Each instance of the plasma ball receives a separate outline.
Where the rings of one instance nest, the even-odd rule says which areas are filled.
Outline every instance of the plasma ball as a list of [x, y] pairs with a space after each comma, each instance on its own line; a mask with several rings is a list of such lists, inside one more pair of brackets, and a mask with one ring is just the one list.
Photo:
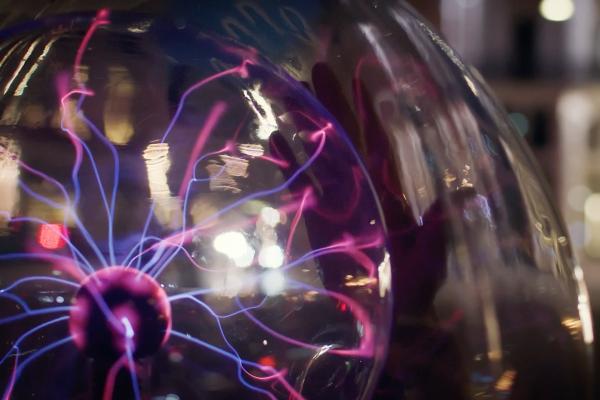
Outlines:
[[85, 279], [75, 297], [69, 320], [69, 328], [76, 345], [84, 354], [95, 359], [114, 360], [123, 356], [129, 351], [137, 359], [152, 355], [157, 352], [168, 339], [171, 327], [171, 309], [166, 293], [152, 277], [140, 271], [117, 266], [99, 270]]

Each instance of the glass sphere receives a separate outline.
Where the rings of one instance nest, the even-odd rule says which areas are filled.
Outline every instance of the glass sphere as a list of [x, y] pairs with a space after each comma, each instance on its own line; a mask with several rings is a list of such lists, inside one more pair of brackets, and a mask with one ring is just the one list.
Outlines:
[[0, 306], [0, 381], [5, 398], [160, 399], [230, 398], [313, 399], [557, 399], [590, 397], [590, 348], [593, 338], [588, 300], [582, 273], [571, 253], [568, 238], [530, 154], [476, 72], [464, 65], [449, 47], [402, 2], [305, 0], [200, 2], [168, 1], [28, 3], [22, 0], [11, 5], [0, 23]]
[[389, 325], [390, 273], [384, 225], [369, 176], [344, 130], [302, 85], [251, 48], [192, 28], [181, 28], [164, 21], [101, 9], [94, 15], [73, 15], [29, 28], [10, 39], [30, 50], [10, 52], [2, 67], [6, 78], [23, 62], [30, 78], [15, 81], [21, 88], [2, 97], [2, 234], [0, 316], [3, 361], [0, 366], [4, 395], [16, 398], [223, 398], [313, 398], [337, 394], [354, 399], [369, 392], [385, 355]]

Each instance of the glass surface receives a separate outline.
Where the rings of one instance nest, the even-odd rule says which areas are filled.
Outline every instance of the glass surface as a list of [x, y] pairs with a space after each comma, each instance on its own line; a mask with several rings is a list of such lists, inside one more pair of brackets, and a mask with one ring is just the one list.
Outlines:
[[573, 259], [566, 234], [529, 153], [480, 79], [405, 4], [388, 1], [284, 1], [160, 2], [4, 2], [0, 36], [0, 204], [2, 227], [0, 239], [0, 379], [5, 397], [57, 399], [230, 399], [234, 398], [311, 399], [560, 399], [589, 397], [591, 326], [588, 300], [581, 270]]

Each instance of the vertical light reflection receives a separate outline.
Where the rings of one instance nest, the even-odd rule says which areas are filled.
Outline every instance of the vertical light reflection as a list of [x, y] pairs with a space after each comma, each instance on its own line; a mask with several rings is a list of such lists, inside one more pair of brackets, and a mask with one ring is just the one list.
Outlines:
[[262, 206], [259, 213], [256, 223], [256, 234], [260, 241], [262, 247], [269, 246], [277, 243], [278, 239], [277, 230], [277, 225], [284, 222], [284, 215], [274, 208], [267, 206]]
[[80, 138], [83, 140], [89, 140], [91, 137], [91, 132], [88, 126], [78, 115], [77, 98], [73, 97], [70, 97], [63, 102], [63, 111], [56, 116], [57, 119], [56, 126], [60, 126], [62, 121], [64, 122], [65, 126], [72, 127], [73, 132]]
[[14, 96], [22, 96], [23, 92], [28, 85], [31, 78], [40, 65], [46, 57], [49, 51], [58, 38], [59, 37], [55, 37], [48, 42], [44, 48], [38, 60], [34, 63], [21, 81], [17, 87], [15, 91]]
[[252, 293], [252, 285], [248, 278], [249, 275], [247, 270], [252, 264], [254, 260], [255, 251], [242, 231], [227, 231], [219, 234], [215, 237], [212, 244], [215, 251], [223, 255], [226, 261], [218, 266], [223, 270], [222, 273], [207, 275], [208, 285], [222, 295], [230, 297], [234, 297], [246, 293]]
[[396, 156], [402, 163], [399, 171], [400, 175], [400, 181], [404, 183], [404, 193], [411, 208], [411, 212], [415, 221], [420, 221], [421, 217], [430, 206], [433, 201], [433, 197], [435, 193], [429, 167], [425, 158], [425, 152], [421, 138], [413, 125], [399, 125], [388, 127], [394, 131], [398, 131], [391, 138], [398, 143], [395, 147], [398, 153]]
[[384, 298], [386, 294], [390, 292], [392, 287], [391, 270], [391, 266], [389, 253], [386, 250], [384, 258], [380, 265], [378, 266], [379, 288], [379, 294], [381, 298]]
[[500, 327], [496, 308], [494, 304], [491, 292], [491, 284], [483, 292], [483, 313], [488, 349], [488, 357], [496, 366], [500, 365], [503, 357], [502, 342]]
[[402, 99], [397, 89], [403, 85], [399, 77], [403, 75], [402, 71], [397, 74], [393, 66], [403, 64], [391, 58], [396, 52], [389, 52], [383, 45], [387, 42], [382, 39], [381, 34], [375, 27], [362, 23], [359, 27], [366, 39], [373, 48], [375, 55], [390, 83], [391, 89], [383, 91], [375, 98], [376, 108], [379, 119], [387, 130], [392, 133], [391, 138], [398, 143], [391, 148], [397, 149], [397, 154], [393, 154], [394, 159], [399, 160], [399, 169], [400, 179], [403, 183], [404, 194], [407, 199], [411, 209], [411, 214], [416, 221], [420, 221], [422, 215], [431, 204], [436, 193], [434, 189], [422, 141], [422, 136], [411, 122], [406, 120], [405, 116], [398, 113], [401, 107], [399, 103]]
[[578, 311], [581, 322], [581, 327], [583, 339], [585, 343], [590, 344], [594, 343], [594, 330], [588, 291], [584, 279], [583, 269], [577, 264], [574, 269], [574, 276], [579, 291], [578, 300]]
[[168, 183], [168, 179], [167, 174], [170, 168], [171, 164], [169, 156], [169, 147], [168, 143], [150, 143], [142, 154], [145, 161], [151, 198], [155, 203], [154, 210], [154, 214], [159, 223], [165, 227], [178, 229], [181, 225], [181, 210], [178, 198], [172, 196]]
[[0, 212], [0, 233], [6, 229], [8, 221], [15, 211], [19, 198], [18, 181], [20, 172], [19, 168], [20, 150], [15, 142], [10, 139], [4, 137], [0, 137], [0, 194]]
[[132, 102], [135, 91], [135, 85], [128, 70], [123, 67], [117, 66], [113, 66], [109, 68], [109, 75], [107, 91], [107, 99], [104, 110], [104, 126], [107, 138], [113, 143], [119, 145], [123, 145], [128, 143], [134, 133], [132, 118]]
[[6, 53], [2, 58], [0, 61], [0, 68], [5, 63], [15, 50], [19, 48], [21, 46], [22, 42], [22, 40], [14, 44], [13, 45]]
[[20, 62], [9, 80], [5, 86], [4, 85], [3, 94], [6, 95], [10, 88], [17, 77], [19, 75], [25, 64], [29, 59], [31, 55], [41, 40], [41, 37], [32, 42], [29, 46], [24, 56], [22, 57]]
[[251, 88], [243, 90], [243, 95], [252, 111], [255, 113], [255, 121], [257, 125], [256, 132], [257, 137], [262, 140], [268, 139], [272, 133], [278, 129], [277, 120], [273, 110], [268, 100], [262, 95], [260, 83]]
[[366, 38], [370, 45], [372, 45], [377, 59], [381, 64], [389, 78], [394, 82], [397, 80], [392, 69], [389, 58], [387, 57], [386, 52], [382, 47], [380, 38], [376, 35], [376, 31], [374, 27], [370, 25], [364, 24], [359, 24], [359, 28]]
[[600, 193], [595, 193], [588, 196], [584, 204], [585, 232], [585, 237], [584, 241], [585, 245], [585, 251], [589, 257], [600, 258]]

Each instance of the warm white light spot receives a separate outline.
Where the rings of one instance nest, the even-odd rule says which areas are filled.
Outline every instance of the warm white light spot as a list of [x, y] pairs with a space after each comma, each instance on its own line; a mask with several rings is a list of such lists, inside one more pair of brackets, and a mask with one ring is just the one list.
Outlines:
[[235, 257], [236, 255], [240, 255], [247, 243], [244, 235], [239, 232], [232, 231], [219, 234], [213, 241], [213, 247], [219, 252]]
[[584, 205], [584, 209], [585, 217], [587, 221], [600, 222], [600, 194], [594, 193], [589, 196], [586, 200]]
[[157, 220], [162, 226], [174, 228], [180, 227], [182, 219], [181, 214], [181, 207], [179, 198], [172, 196], [171, 193], [168, 180], [168, 173], [171, 166], [171, 162], [169, 154], [169, 147], [168, 143], [151, 143], [145, 149], [142, 155], [146, 166], [149, 188], [151, 197], [155, 204], [154, 210], [154, 214]]
[[464, 75], [464, 77], [465, 81], [473, 93], [473, 94], [478, 95], [478, 89], [474, 82], [473, 81], [468, 75]]
[[104, 112], [103, 119], [106, 136], [112, 143], [119, 145], [125, 145], [130, 141], [135, 132], [133, 123], [132, 114], [136, 89], [131, 73], [124, 66], [110, 66], [108, 69], [108, 81], [106, 87], [107, 100], [104, 104]]
[[279, 268], [283, 264], [284, 258], [283, 250], [277, 245], [273, 245], [262, 248], [259, 254], [258, 259], [259, 264], [265, 268]]
[[392, 282], [391, 279], [391, 269], [390, 258], [389, 253], [386, 252], [384, 258], [384, 259], [378, 267], [379, 289], [379, 295], [383, 298], [391, 289]]
[[247, 144], [242, 144], [238, 145], [238, 150], [243, 154], [253, 157], [259, 157], [263, 155], [264, 155], [264, 149], [262, 145], [258, 144], [249, 143]]
[[270, 137], [272, 133], [278, 129], [277, 120], [270, 103], [268, 99], [261, 94], [261, 85], [255, 85], [254, 87], [243, 91], [242, 92], [248, 104], [254, 113], [256, 118], [255, 120], [256, 126], [256, 136], [262, 140], [266, 140]]
[[276, 209], [269, 207], [265, 207], [261, 209], [260, 216], [262, 220], [263, 220], [265, 224], [274, 227], [278, 224], [280, 223], [281, 219], [280, 213]]
[[16, 142], [8, 138], [0, 137], [0, 193], [2, 194], [0, 197], [0, 229], [6, 227], [10, 218], [17, 210], [17, 206], [20, 197], [19, 184], [19, 163], [21, 151]]
[[246, 282], [245, 282], [243, 277], [239, 270], [235, 269], [230, 269], [226, 275], [224, 284], [221, 288], [221, 293], [226, 296], [233, 297], [238, 296], [244, 288]]
[[571, 18], [575, 11], [575, 6], [573, 0], [542, 0], [539, 7], [539, 10], [542, 17], [550, 21], [559, 22], [565, 21]]
[[261, 285], [262, 289], [265, 294], [269, 296], [273, 296], [278, 294], [284, 290], [285, 286], [285, 278], [283, 274], [280, 270], [273, 270], [265, 273], [262, 278]]
[[242, 268], [249, 267], [252, 263], [254, 259], [255, 252], [254, 249], [249, 246], [247, 246], [244, 251], [241, 255], [235, 258], [233, 258], [233, 260], [238, 267]]
[[582, 333], [583, 339], [585, 343], [590, 344], [594, 342], [593, 322], [587, 289], [584, 280], [584, 275], [580, 266], [576, 265], [574, 269], [574, 277], [579, 290], [578, 301], [578, 310], [581, 323]]
[[[133, 33], [143, 33], [147, 32], [150, 27], [152, 23], [151, 21], [147, 20], [148, 21], [144, 21], [134, 24], [133, 24], [127, 28], [127, 30]], [[173, 400], [168, 397], [172, 395], [168, 395], [167, 395], [167, 400]]]
[[134, 331], [132, 326], [129, 320], [125, 317], [124, 316], [121, 320], [125, 328], [125, 334], [126, 338], [130, 339], [134, 337]]
[[506, 370], [500, 377], [497, 381], [495, 385], [495, 390], [502, 392], [510, 392], [513, 386], [517, 376], [517, 372], [514, 370]]
[[213, 246], [215, 250], [229, 257], [237, 266], [242, 268], [250, 266], [254, 258], [255, 251], [248, 243], [245, 237], [242, 233], [234, 231], [229, 232], [225, 232], [218, 235], [213, 242]]

